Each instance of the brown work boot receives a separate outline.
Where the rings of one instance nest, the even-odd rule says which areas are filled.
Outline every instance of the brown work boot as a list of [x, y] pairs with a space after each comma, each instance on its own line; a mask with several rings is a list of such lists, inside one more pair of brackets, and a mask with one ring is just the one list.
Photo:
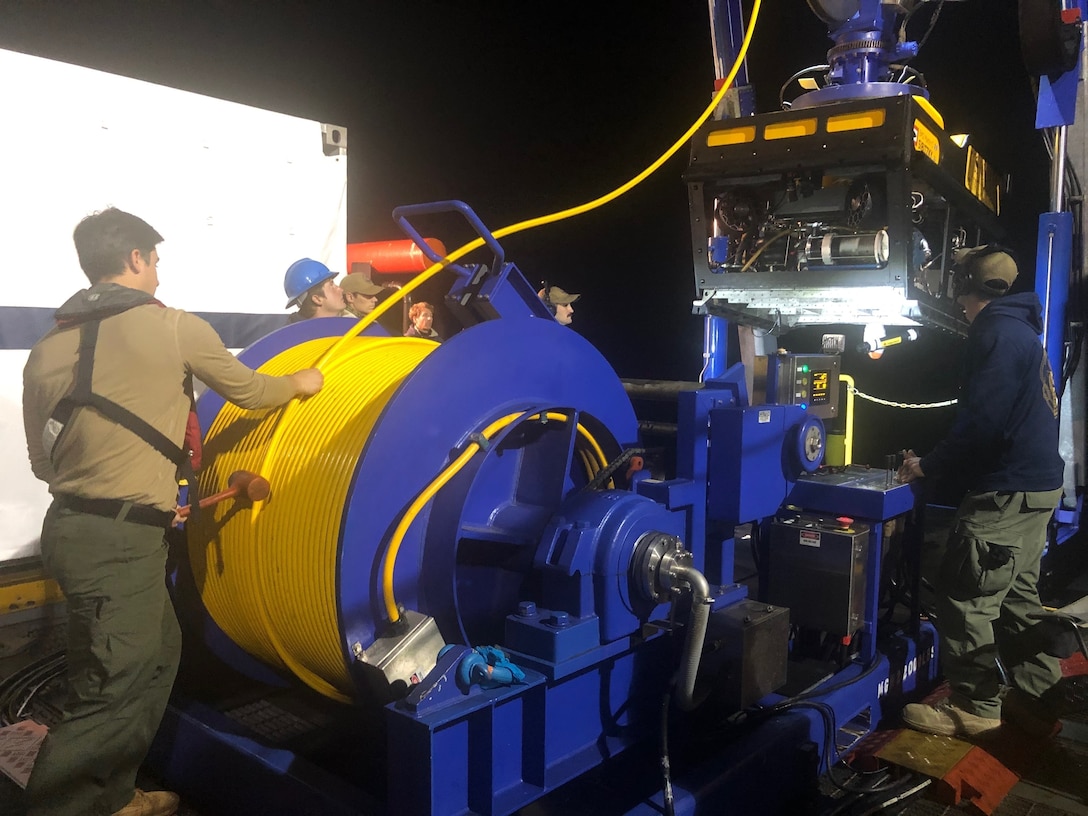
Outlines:
[[943, 736], [966, 737], [976, 737], [995, 730], [1001, 726], [1000, 718], [987, 718], [970, 713], [952, 704], [950, 700], [946, 699], [932, 705], [920, 703], [909, 704], [904, 708], [901, 716], [904, 724], [917, 731]]
[[180, 800], [177, 794], [166, 791], [160, 791], [146, 792], [136, 787], [132, 800], [126, 806], [115, 812], [112, 816], [175, 816]]
[[1049, 738], [1057, 735], [1062, 727], [1061, 721], [1055, 715], [1052, 709], [1039, 699], [1017, 688], [1011, 688], [1005, 696], [1002, 705], [1002, 719], [1029, 735], [1044, 738]]

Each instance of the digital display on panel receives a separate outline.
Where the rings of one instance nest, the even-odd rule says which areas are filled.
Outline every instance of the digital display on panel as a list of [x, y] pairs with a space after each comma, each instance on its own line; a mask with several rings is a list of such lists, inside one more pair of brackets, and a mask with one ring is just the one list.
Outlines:
[[815, 370], [811, 372], [812, 382], [810, 403], [814, 405], [829, 403], [829, 385], [830, 379], [828, 371], [823, 371]]

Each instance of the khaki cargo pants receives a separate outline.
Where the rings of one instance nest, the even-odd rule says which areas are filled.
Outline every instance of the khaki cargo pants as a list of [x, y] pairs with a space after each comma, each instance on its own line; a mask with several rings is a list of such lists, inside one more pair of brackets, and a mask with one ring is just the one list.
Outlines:
[[27, 816], [81, 816], [110, 814], [127, 805], [133, 794], [136, 775], [160, 723], [177, 670], [181, 643], [180, 629], [165, 585], [166, 546], [161, 528], [80, 513], [53, 505], [45, 516], [41, 544], [45, 572], [57, 580], [68, 603], [68, 691], [62, 721], [51, 729], [37, 758], [26, 792]]
[[1037, 589], [1048, 521], [1061, 496], [1061, 489], [1043, 492], [991, 492], [969, 493], [959, 506], [937, 579], [937, 625], [941, 640], [940, 658], [942, 669], [952, 688], [952, 704], [983, 717], [1000, 718], [1000, 677], [995, 663], [999, 654], [1012, 684], [1037, 698], [1061, 678], [1059, 660], [1041, 653], [1030, 629], [1037, 623], [1027, 616], [1042, 609]]

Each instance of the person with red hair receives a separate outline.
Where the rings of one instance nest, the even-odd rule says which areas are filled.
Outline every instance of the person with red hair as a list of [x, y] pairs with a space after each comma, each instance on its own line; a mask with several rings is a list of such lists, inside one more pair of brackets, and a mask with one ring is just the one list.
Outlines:
[[421, 301], [412, 305], [408, 315], [411, 325], [405, 333], [404, 337], [414, 337], [428, 339], [441, 342], [442, 338], [433, 328], [434, 309], [429, 303]]

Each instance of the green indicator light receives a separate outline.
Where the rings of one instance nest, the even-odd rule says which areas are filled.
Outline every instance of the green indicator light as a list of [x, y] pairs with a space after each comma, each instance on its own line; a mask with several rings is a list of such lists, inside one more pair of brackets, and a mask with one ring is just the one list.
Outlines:
[[801, 369], [802, 373], [808, 373], [809, 371], [809, 366], [807, 365], [802, 365]]

